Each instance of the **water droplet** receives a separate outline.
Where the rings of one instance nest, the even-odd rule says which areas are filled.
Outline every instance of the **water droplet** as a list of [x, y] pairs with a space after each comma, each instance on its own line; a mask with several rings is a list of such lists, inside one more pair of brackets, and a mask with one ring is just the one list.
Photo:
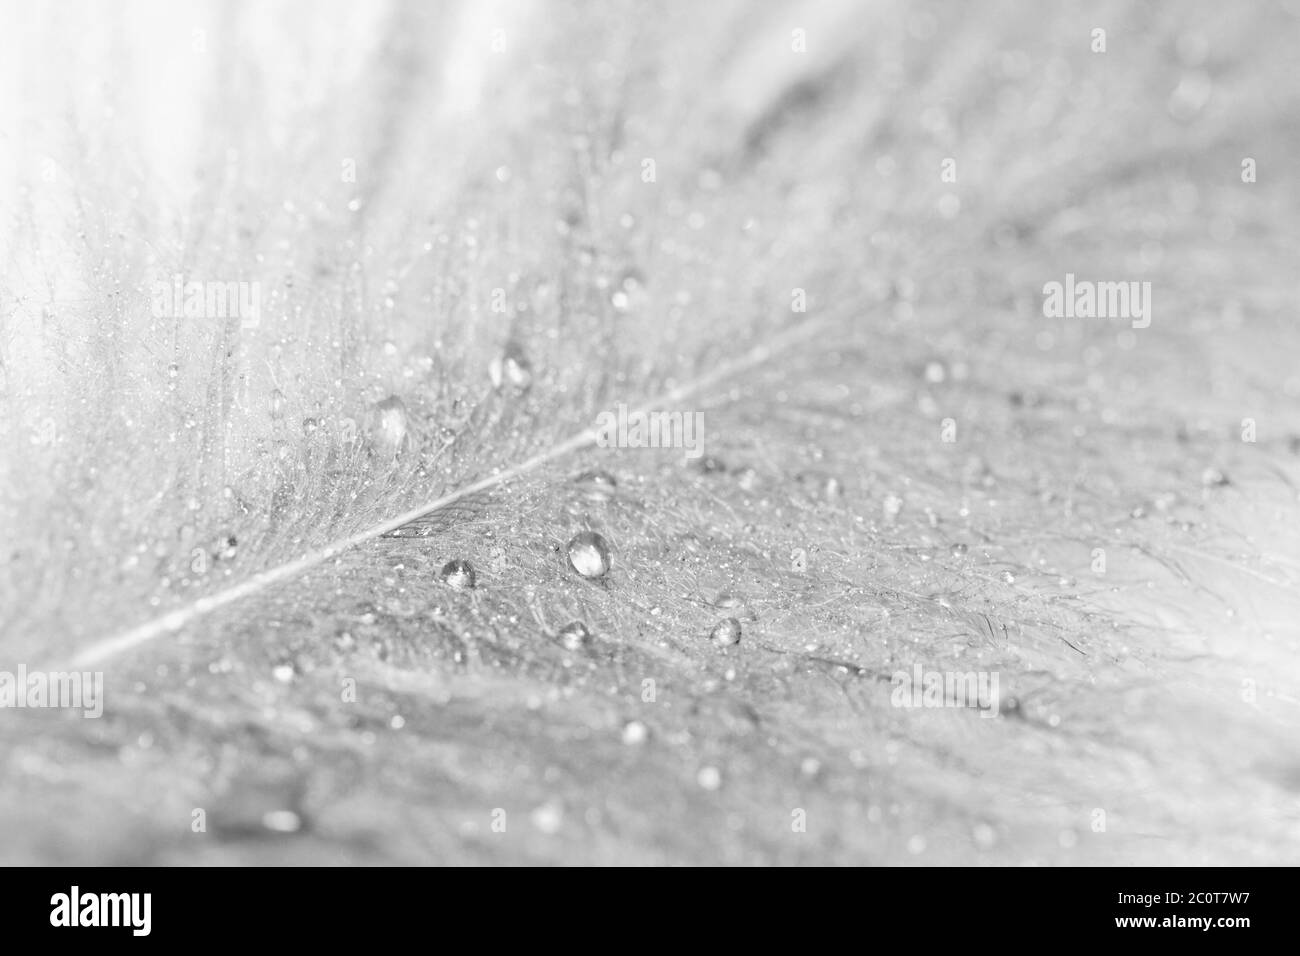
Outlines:
[[574, 537], [569, 543], [567, 549], [568, 559], [571, 566], [577, 573], [586, 578], [600, 578], [610, 570], [610, 551], [604, 538], [593, 532], [582, 532]]
[[302, 420], [302, 429], [305, 435], [311, 436], [319, 429], [321, 424], [319, 419], [309, 417]]
[[234, 559], [238, 553], [238, 543], [237, 538], [233, 535], [228, 535], [221, 541], [219, 555], [222, 560], [229, 561]]
[[629, 268], [622, 273], [619, 282], [619, 287], [625, 292], [629, 294], [635, 293], [644, 285], [645, 279], [644, 275], [636, 268]]
[[728, 617], [719, 622], [710, 630], [709, 637], [714, 644], [720, 647], [726, 647], [738, 644], [741, 639], [741, 623], [736, 617]]
[[601, 470], [590, 470], [580, 474], [573, 479], [574, 483], [581, 488], [583, 496], [592, 501], [607, 501], [615, 496], [617, 485], [615, 478], [608, 472]]
[[1007, 570], [1002, 572], [1000, 576], [1002, 581], [1007, 584], [1013, 584], [1016, 580], [1015, 576], [1011, 571]]
[[699, 459], [696, 466], [703, 474], [718, 474], [726, 472], [726, 464], [721, 460], [713, 456], [706, 456]]
[[557, 639], [566, 650], [573, 652], [580, 651], [590, 644], [592, 637], [590, 630], [583, 622], [574, 621], [561, 628], [557, 634]]
[[1206, 487], [1218, 487], [1230, 484], [1229, 478], [1220, 469], [1213, 467], [1208, 467], [1202, 472], [1201, 479], [1202, 484]]
[[266, 812], [262, 818], [262, 824], [265, 829], [279, 833], [295, 833], [301, 829], [302, 821], [298, 814], [291, 810], [281, 809]]
[[749, 466], [745, 466], [735, 471], [735, 476], [738, 484], [741, 489], [747, 492], [751, 492], [755, 490], [759, 482], [758, 474], [755, 469]]
[[277, 388], [272, 390], [270, 397], [270, 413], [272, 418], [276, 420], [282, 419], [284, 414], [285, 397], [283, 392]]
[[291, 683], [297, 675], [297, 670], [293, 663], [289, 661], [282, 661], [274, 666], [272, 670], [272, 675], [276, 681], [285, 684]]
[[563, 808], [557, 801], [551, 801], [534, 809], [530, 815], [530, 820], [535, 828], [545, 834], [551, 835], [557, 832], [561, 828], [563, 821]]
[[621, 737], [624, 744], [630, 746], [635, 746], [644, 743], [648, 737], [648, 729], [644, 723], [636, 720], [631, 720], [626, 723], [623, 728]]
[[168, 368], [168, 374], [170, 378], [174, 379], [178, 377], [179, 373], [179, 367], [177, 363], [171, 363]]
[[795, 477], [796, 481], [804, 488], [809, 495], [817, 499], [828, 500], [838, 497], [842, 490], [841, 482], [835, 477], [820, 471], [801, 471]]
[[494, 387], [500, 389], [504, 384], [519, 394], [525, 391], [531, 386], [533, 379], [532, 366], [520, 347], [513, 343], [508, 345], [501, 356], [493, 360], [489, 367], [489, 374]]
[[961, 542], [957, 542], [952, 545], [950, 550], [952, 555], [955, 557], [962, 557], [966, 555], [968, 551], [968, 545]]
[[391, 396], [372, 406], [367, 414], [366, 425], [367, 436], [372, 453], [381, 458], [395, 458], [402, 450], [407, 437], [408, 419], [407, 412], [404, 402], [396, 396]]
[[443, 583], [456, 590], [473, 589], [476, 585], [476, 574], [469, 562], [462, 559], [454, 559], [447, 562], [441, 569], [440, 578]]
[[721, 785], [721, 776], [720, 772], [716, 767], [710, 766], [705, 766], [700, 769], [697, 774], [697, 781], [700, 787], [709, 791], [715, 791], [719, 789]]

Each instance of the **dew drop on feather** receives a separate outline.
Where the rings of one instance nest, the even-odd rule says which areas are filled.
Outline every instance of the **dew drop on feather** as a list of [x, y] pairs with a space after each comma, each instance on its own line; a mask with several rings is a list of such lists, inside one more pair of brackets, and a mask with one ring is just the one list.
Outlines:
[[567, 554], [570, 565], [581, 576], [591, 579], [602, 577], [610, 570], [610, 552], [605, 539], [599, 534], [592, 532], [582, 532], [572, 538], [567, 546]]
[[644, 743], [648, 737], [648, 729], [645, 724], [637, 720], [631, 720], [626, 723], [622, 729], [621, 738], [624, 744], [630, 746], [635, 746]]
[[533, 379], [532, 364], [517, 344], [512, 343], [505, 348], [502, 354], [490, 363], [489, 373], [494, 389], [507, 388], [516, 393], [526, 392], [531, 386]]
[[293, 663], [289, 661], [281, 661], [274, 666], [272, 670], [272, 675], [275, 680], [283, 684], [291, 683], [297, 677], [297, 670]]
[[372, 453], [381, 458], [395, 458], [401, 451], [407, 436], [408, 426], [408, 419], [406, 407], [403, 401], [396, 396], [390, 396], [372, 406], [367, 413], [366, 426], [367, 439]]
[[710, 640], [719, 647], [728, 647], [738, 644], [741, 639], [741, 623], [736, 617], [728, 617], [714, 625], [709, 634]]
[[584, 623], [579, 621], [575, 621], [566, 625], [557, 633], [557, 637], [562, 646], [569, 651], [579, 651], [583, 649], [590, 643], [592, 636], [590, 631]]
[[468, 561], [461, 559], [454, 559], [447, 562], [442, 568], [440, 574], [441, 581], [455, 590], [473, 589], [476, 585], [476, 573]]
[[593, 501], [606, 501], [615, 496], [617, 485], [615, 478], [608, 472], [601, 470], [592, 470], [581, 473], [572, 480], [580, 488], [584, 498]]

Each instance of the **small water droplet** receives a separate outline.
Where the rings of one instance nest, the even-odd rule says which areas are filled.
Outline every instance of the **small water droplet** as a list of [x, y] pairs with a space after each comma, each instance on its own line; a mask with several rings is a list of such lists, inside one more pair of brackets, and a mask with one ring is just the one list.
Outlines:
[[703, 474], [716, 474], [725, 473], [727, 469], [725, 463], [717, 457], [711, 456], [706, 456], [699, 459], [696, 466]]
[[297, 670], [293, 663], [288, 661], [282, 661], [274, 666], [272, 670], [272, 676], [279, 682], [285, 684], [291, 683], [297, 677]]
[[710, 630], [709, 637], [714, 644], [720, 647], [726, 647], [738, 644], [741, 639], [741, 623], [736, 617], [728, 617], [719, 622]]
[[968, 552], [968, 545], [961, 542], [957, 542], [952, 545], [950, 550], [952, 555], [955, 557], [964, 557]]
[[563, 807], [557, 802], [551, 801], [534, 809], [530, 815], [530, 820], [535, 828], [545, 834], [551, 835], [559, 831], [563, 822]]
[[648, 729], [644, 723], [636, 720], [631, 720], [626, 723], [623, 728], [621, 737], [624, 744], [630, 746], [635, 746], [644, 743], [648, 737]]
[[1202, 472], [1201, 479], [1202, 484], [1206, 487], [1218, 487], [1230, 484], [1229, 478], [1219, 469], [1215, 467], [1208, 467]]
[[476, 574], [469, 562], [462, 559], [454, 559], [447, 562], [441, 569], [440, 578], [443, 583], [456, 590], [473, 589], [476, 585]]
[[697, 782], [701, 788], [710, 791], [715, 791], [719, 789], [721, 785], [721, 774], [717, 767], [709, 766], [705, 766], [700, 769], [697, 774]]
[[561, 628], [557, 634], [557, 639], [566, 650], [573, 652], [580, 651], [590, 644], [592, 637], [590, 630], [583, 622], [574, 621]]
[[1001, 573], [1001, 580], [1007, 584], [1013, 584], [1016, 580], [1015, 575], [1010, 571], [1008, 570]]
[[517, 393], [522, 393], [530, 387], [533, 381], [533, 373], [531, 363], [517, 344], [508, 345], [502, 355], [493, 361], [489, 367], [489, 372], [494, 388], [508, 387]]
[[610, 570], [610, 551], [604, 538], [593, 532], [583, 532], [573, 537], [569, 543], [567, 549], [568, 560], [572, 568], [583, 577], [592, 579], [602, 577]]
[[266, 812], [262, 818], [262, 826], [269, 831], [280, 833], [295, 833], [301, 829], [302, 821], [298, 814], [291, 810], [281, 809]]

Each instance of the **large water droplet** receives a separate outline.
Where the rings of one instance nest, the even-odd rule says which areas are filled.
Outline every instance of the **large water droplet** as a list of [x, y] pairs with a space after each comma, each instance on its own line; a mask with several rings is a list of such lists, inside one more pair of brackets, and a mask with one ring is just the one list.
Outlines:
[[567, 552], [570, 565], [577, 573], [586, 578], [600, 578], [610, 570], [610, 554], [608, 546], [604, 538], [595, 532], [582, 532], [574, 537], [568, 544]]
[[709, 634], [710, 639], [716, 646], [726, 647], [738, 644], [741, 639], [741, 623], [736, 617], [728, 617], [714, 625]]
[[394, 458], [402, 451], [407, 436], [408, 418], [404, 402], [396, 396], [391, 396], [372, 406], [367, 415], [366, 426], [367, 436], [372, 453], [381, 458]]
[[447, 562], [440, 571], [440, 579], [450, 587], [456, 590], [470, 589], [476, 587], [476, 574], [469, 562], [462, 559], [454, 559]]

